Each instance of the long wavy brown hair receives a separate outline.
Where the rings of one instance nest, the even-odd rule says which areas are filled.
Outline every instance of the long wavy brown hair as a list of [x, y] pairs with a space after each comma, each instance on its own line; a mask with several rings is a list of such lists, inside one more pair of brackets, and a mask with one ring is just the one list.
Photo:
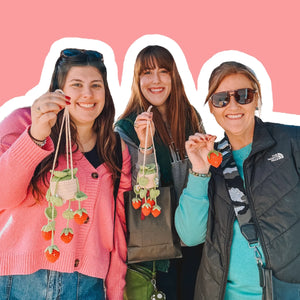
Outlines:
[[[116, 153], [115, 149], [116, 143], [116, 138], [113, 129], [113, 125], [115, 114], [115, 109], [112, 97], [109, 88], [107, 80], [107, 71], [103, 61], [102, 54], [95, 51], [76, 49], [80, 51], [80, 54], [67, 56], [63, 54], [66, 49], [62, 51], [60, 56], [56, 62], [49, 89], [50, 92], [54, 92], [57, 89], [63, 89], [67, 75], [70, 69], [75, 66], [93, 66], [99, 71], [103, 78], [105, 89], [105, 102], [104, 107], [100, 115], [95, 119], [93, 128], [97, 135], [96, 145], [98, 156], [102, 158], [112, 174], [114, 183], [117, 176], [117, 171], [120, 171], [116, 164]], [[31, 186], [33, 194], [39, 199], [42, 195], [39, 185], [41, 179], [46, 186], [50, 183], [47, 180], [47, 175], [52, 167], [54, 157], [54, 153], [52, 153], [43, 160], [37, 167], [31, 181]], [[63, 110], [58, 113], [56, 124], [52, 128], [50, 136], [53, 141], [55, 147], [57, 146], [58, 138], [63, 116]], [[78, 147], [79, 143], [77, 137], [77, 129], [70, 115], [71, 131], [71, 136], [72, 144], [76, 146], [74, 151], [78, 151]], [[65, 134], [62, 133], [58, 156], [65, 155]]]
[[[166, 103], [167, 105], [167, 116], [168, 124], [164, 122], [161, 115], [156, 107], [152, 108], [153, 116], [153, 120], [155, 125], [156, 131], [162, 140], [164, 144], [168, 145], [173, 141], [176, 149], [180, 154], [182, 160], [185, 156], [186, 126], [186, 122], [188, 119], [194, 132], [200, 132], [200, 126], [195, 110], [190, 103], [186, 95], [183, 84], [174, 59], [171, 53], [166, 48], [156, 45], [150, 45], [140, 51], [137, 56], [134, 68], [134, 75], [131, 90], [131, 96], [123, 114], [118, 119], [123, 119], [130, 115], [132, 112], [139, 114], [144, 111], [146, 111], [151, 104], [143, 95], [140, 86], [140, 77], [143, 72], [148, 69], [153, 69], [157, 67], [166, 69], [169, 73], [171, 77], [171, 91]], [[167, 125], [170, 128], [171, 138], [168, 132]]]

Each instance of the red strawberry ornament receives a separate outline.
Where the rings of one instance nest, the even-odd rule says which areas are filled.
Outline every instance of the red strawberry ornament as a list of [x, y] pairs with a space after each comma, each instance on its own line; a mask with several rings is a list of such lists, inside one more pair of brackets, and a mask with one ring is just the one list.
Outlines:
[[82, 209], [76, 210], [74, 214], [74, 219], [76, 223], [80, 225], [86, 223], [88, 219], [88, 215], [86, 210], [83, 207]]
[[61, 233], [60, 237], [63, 242], [66, 243], [70, 243], [73, 238], [73, 236], [74, 234], [72, 229], [70, 228], [65, 228]]
[[151, 213], [155, 218], [159, 216], [161, 212], [161, 207], [157, 205], [154, 205], [152, 208]]
[[47, 247], [45, 251], [45, 255], [47, 260], [52, 263], [53, 263], [59, 258], [60, 254], [58, 247], [56, 245], [52, 245], [52, 246]]
[[[52, 231], [51, 230], [49, 231], [42, 231], [42, 236], [46, 241], [51, 240], [52, 236]], [[55, 232], [56, 231], [53, 231], [53, 235]]]
[[146, 202], [150, 204], [152, 208], [155, 204], [155, 201], [152, 199], [148, 199]]
[[53, 234], [54, 237], [55, 232], [55, 228], [54, 224], [56, 223], [49, 222], [48, 224], [43, 226], [41, 230], [42, 232], [42, 236], [46, 241], [51, 240]]
[[151, 205], [148, 203], [144, 203], [142, 206], [142, 212], [144, 216], [148, 216], [151, 212]]
[[133, 198], [132, 201], [132, 205], [134, 208], [135, 209], [139, 209], [141, 205], [142, 204], [140, 199], [138, 198]]
[[213, 150], [209, 152], [207, 157], [208, 161], [213, 167], [218, 168], [219, 166], [222, 162], [222, 155], [219, 151]]

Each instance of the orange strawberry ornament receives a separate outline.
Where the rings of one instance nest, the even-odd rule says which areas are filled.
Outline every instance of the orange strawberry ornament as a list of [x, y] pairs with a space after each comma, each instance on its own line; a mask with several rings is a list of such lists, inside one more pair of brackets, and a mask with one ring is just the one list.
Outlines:
[[142, 206], [142, 212], [144, 216], [148, 216], [151, 212], [151, 205], [148, 203], [144, 203]]
[[161, 207], [158, 205], [154, 205], [152, 208], [151, 213], [155, 218], [159, 216], [161, 212]]
[[58, 247], [56, 245], [52, 245], [48, 247], [47, 247], [45, 251], [45, 255], [47, 260], [52, 263], [53, 263], [59, 258], [60, 254]]

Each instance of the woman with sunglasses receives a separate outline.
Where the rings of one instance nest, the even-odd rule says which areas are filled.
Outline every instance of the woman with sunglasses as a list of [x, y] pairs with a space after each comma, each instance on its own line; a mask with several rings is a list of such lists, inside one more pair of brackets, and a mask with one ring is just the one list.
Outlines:
[[[185, 93], [183, 84], [172, 55], [166, 48], [156, 45], [152, 45], [143, 48], [137, 56], [134, 68], [134, 76], [132, 86], [132, 93], [128, 105], [116, 124], [116, 129], [127, 144], [132, 158], [133, 173], [132, 184], [136, 184], [137, 167], [142, 164], [144, 155], [146, 153], [148, 163], [154, 162], [152, 139], [154, 138], [156, 153], [160, 174], [160, 186], [174, 186], [177, 204], [182, 190], [186, 183], [188, 174], [189, 164], [184, 147], [185, 142], [189, 135], [199, 131], [204, 132], [200, 116], [191, 105]], [[157, 288], [166, 294], [168, 300], [182, 299], [186, 300], [193, 299], [195, 279], [197, 270], [201, 258], [202, 244], [195, 247], [182, 247], [183, 259], [160, 260], [155, 263], [157, 274]], [[146, 133], [147, 121], [152, 125], [152, 136], [149, 129], [148, 141], [146, 139]], [[152, 270], [153, 262], [140, 263]], [[152, 106], [151, 113], [147, 110]]]
[[[123, 199], [123, 191], [131, 189], [130, 158], [126, 144], [112, 131], [115, 111], [113, 100], [108, 85], [106, 68], [101, 54], [95, 51], [76, 49], [64, 49], [56, 62], [50, 85], [49, 91], [34, 101], [31, 107], [22, 108], [15, 111], [0, 123], [0, 177], [0, 187], [2, 194], [0, 205], [0, 299], [100, 299], [123, 299], [123, 290], [125, 283], [126, 257], [125, 222]], [[69, 108], [73, 164], [78, 170], [76, 174], [81, 189], [87, 196], [82, 205], [86, 209], [88, 217], [82, 225], [77, 224], [74, 219], [69, 217], [73, 235], [71, 242], [67, 243], [61, 238], [63, 230], [66, 226], [66, 218], [62, 216], [67, 204], [57, 208], [58, 213], [55, 222], [54, 242], [59, 251], [50, 253], [59, 257], [55, 262], [46, 260], [45, 251], [50, 242], [43, 239], [41, 230], [47, 221], [44, 211], [48, 205], [45, 196], [49, 186], [49, 179], [65, 108]], [[66, 140], [64, 131], [60, 143], [56, 170], [66, 169]], [[78, 209], [74, 200], [70, 205], [69, 213]], [[115, 201], [114, 196], [119, 181], [118, 193]], [[122, 170], [117, 160], [123, 160]]]
[[[209, 90], [206, 101], [217, 122], [225, 130], [225, 138], [218, 143], [214, 143], [216, 136], [198, 133], [189, 137], [186, 143], [186, 149], [192, 165], [187, 186], [183, 192], [175, 216], [175, 224], [180, 237], [187, 245], [192, 246], [205, 242], [196, 284], [195, 299], [259, 300], [264, 295], [265, 299], [273, 299], [270, 295], [272, 282], [276, 293], [278, 280], [290, 283], [300, 283], [300, 241], [298, 237], [300, 229], [300, 207], [299, 203], [300, 189], [300, 127], [271, 123], [265, 123], [254, 114], [261, 104], [261, 94], [260, 85], [253, 71], [246, 66], [236, 62], [224, 62], [212, 72], [209, 82]], [[207, 157], [213, 148], [223, 154], [223, 160], [220, 166], [211, 166]], [[292, 296], [278, 296], [274, 299], [298, 299], [296, 294]], [[291, 291], [291, 285], [287, 290]]]

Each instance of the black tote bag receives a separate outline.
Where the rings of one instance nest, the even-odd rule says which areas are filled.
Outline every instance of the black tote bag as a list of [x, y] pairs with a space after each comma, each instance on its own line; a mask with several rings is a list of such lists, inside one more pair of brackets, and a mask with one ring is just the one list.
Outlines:
[[175, 229], [174, 220], [174, 216], [176, 204], [175, 195], [173, 187], [159, 187], [160, 194], [157, 198], [161, 207], [161, 214], [156, 218], [151, 215], [144, 218], [141, 215], [141, 210], [134, 209], [130, 200], [135, 197], [135, 193], [133, 191], [125, 192], [124, 195], [125, 208], [127, 227], [127, 243], [128, 251], [127, 260], [129, 264], [138, 262], [178, 258], [182, 258], [180, 240]]

